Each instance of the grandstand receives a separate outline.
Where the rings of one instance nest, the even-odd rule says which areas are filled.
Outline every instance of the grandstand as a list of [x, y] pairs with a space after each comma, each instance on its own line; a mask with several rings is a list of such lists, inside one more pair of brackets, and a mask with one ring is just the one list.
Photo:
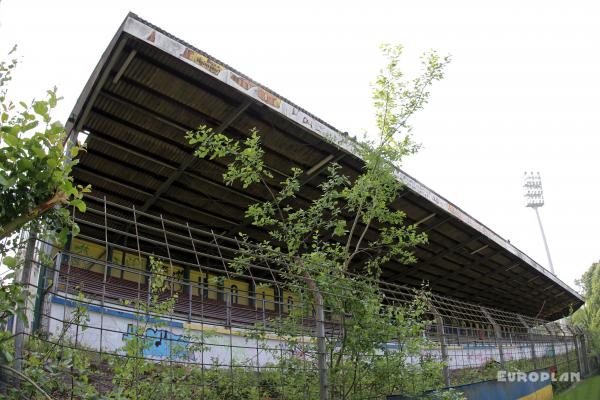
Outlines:
[[[231, 237], [242, 231], [259, 241], [266, 235], [244, 221], [243, 213], [248, 203], [267, 198], [260, 188], [245, 190], [224, 185], [221, 178], [224, 166], [220, 161], [196, 160], [184, 137], [185, 132], [203, 123], [240, 139], [254, 126], [262, 133], [267, 163], [277, 182], [295, 165], [306, 171], [300, 198], [305, 202], [312, 199], [329, 163], [336, 162], [343, 167], [342, 172], [352, 178], [361, 170], [361, 161], [354, 153], [352, 139], [270, 89], [257, 83], [231, 67], [131, 14], [114, 37], [86, 85], [66, 126], [74, 140], [79, 132], [87, 133], [87, 151], [73, 172], [79, 182], [93, 185], [95, 198], [105, 197], [118, 204], [133, 205], [139, 210], [199, 227], [209, 228], [222, 235]], [[429, 238], [429, 243], [416, 249], [418, 264], [408, 266], [393, 262], [386, 267], [383, 277], [387, 282], [418, 286], [426, 280], [435, 293], [470, 302], [552, 320], [562, 317], [583, 303], [582, 298], [570, 287], [508, 242], [450, 202], [402, 171], [398, 171], [398, 177], [407, 187], [394, 206], [405, 211], [410, 223], [417, 223]], [[90, 207], [102, 206], [92, 201]]]
[[[93, 193], [86, 197], [87, 213], [71, 212], [82, 230], [65, 251], [49, 251], [56, 259], [55, 268], [40, 270], [40, 287], [52, 286], [47, 295], [36, 307], [36, 320], [50, 335], [59, 333], [75, 303], [74, 294], [81, 292], [89, 299], [90, 329], [84, 334], [74, 333], [77, 340], [100, 351], [119, 351], [137, 317], [130, 304], [149, 296], [149, 257], [158, 256], [169, 266], [170, 295], [177, 294], [173, 315], [158, 315], [170, 329], [146, 332], [158, 344], [143, 355], [154, 358], [173, 354], [173, 343], [184, 343], [186, 330], [214, 334], [211, 353], [193, 355], [203, 357], [230, 357], [232, 366], [234, 347], [242, 358], [257, 354], [253, 364], [264, 365], [271, 360], [242, 338], [245, 330], [257, 322], [267, 323], [290, 313], [293, 308], [304, 303], [300, 293], [281, 285], [276, 267], [255, 264], [246, 275], [235, 272], [227, 264], [240, 251], [235, 237], [241, 232], [258, 241], [266, 238], [266, 232], [250, 225], [243, 215], [248, 205], [268, 198], [264, 188], [227, 186], [221, 179], [226, 166], [222, 160], [199, 160], [183, 134], [203, 124], [235, 138], [244, 138], [252, 127], [260, 130], [267, 165], [274, 177], [271, 183], [275, 188], [293, 166], [303, 168], [298, 205], [314, 200], [327, 167], [336, 161], [344, 175], [356, 177], [363, 165], [354, 148], [354, 139], [224, 63], [130, 13], [116, 33], [85, 86], [66, 125], [70, 141], [85, 138], [87, 150], [72, 171], [77, 183], [93, 185]], [[381, 288], [391, 300], [410, 301], [413, 288], [427, 282], [433, 294], [431, 304], [433, 323], [428, 333], [439, 347], [423, 350], [448, 363], [443, 375], [445, 385], [465, 383], [460, 371], [493, 362], [528, 361], [532, 369], [562, 364], [585, 373], [585, 341], [580, 332], [553, 322], [584, 304], [581, 296], [553, 274], [457, 206], [399, 169], [396, 175], [405, 188], [392, 207], [406, 212], [408, 223], [417, 224], [420, 232], [427, 232], [429, 241], [414, 250], [418, 263], [409, 266], [392, 260], [383, 269]], [[311, 342], [315, 318], [308, 313], [303, 321], [306, 341]], [[326, 329], [333, 336], [339, 325], [335, 315], [328, 314]], [[266, 336], [270, 344], [276, 348], [277, 336]]]

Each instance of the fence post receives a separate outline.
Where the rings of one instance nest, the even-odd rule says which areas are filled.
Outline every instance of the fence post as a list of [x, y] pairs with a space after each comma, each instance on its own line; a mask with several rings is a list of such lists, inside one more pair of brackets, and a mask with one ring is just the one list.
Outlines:
[[[41, 321], [43, 310], [42, 310], [44, 302], [46, 286], [48, 270], [46, 257], [51, 254], [50, 244], [43, 244], [43, 245], [38, 254], [39, 270], [36, 293], [34, 302], [33, 313], [33, 318], [31, 328], [32, 333], [39, 332], [40, 330]], [[45, 256], [41, 257], [42, 252]]]
[[500, 328], [496, 322], [485, 308], [481, 306], [480, 308], [482, 312], [493, 326], [495, 339], [496, 343], [498, 347], [501, 367], [504, 369], [505, 367], [505, 362], [503, 349], [502, 344], [502, 336]]
[[527, 335], [529, 343], [530, 343], [531, 355], [533, 363], [534, 369], [537, 369], [537, 364], [535, 348], [535, 341], [534, 341], [532, 332], [530, 327], [523, 318], [519, 315], [518, 318], [525, 328], [527, 332]]
[[431, 301], [429, 301], [429, 305], [430, 309], [434, 316], [436, 320], [438, 341], [439, 341], [441, 349], [442, 360], [444, 364], [442, 371], [445, 386], [450, 386], [450, 380], [448, 362], [448, 354], [446, 340], [444, 330], [444, 326], [443, 319], [441, 315]]
[[[25, 288], [27, 292], [27, 300], [25, 304], [25, 309], [23, 313], [27, 317], [27, 305], [29, 302], [30, 278], [36, 243], [37, 235], [33, 228], [30, 232], [28, 237], [23, 266], [21, 273], [20, 282]], [[27, 321], [15, 315], [16, 324], [15, 339], [15, 348], [14, 367], [16, 371], [21, 372], [23, 364], [23, 353], [25, 337], [28, 327]], [[19, 378], [15, 378], [15, 386], [20, 387], [20, 382]]]
[[580, 362], [580, 372], [582, 377], [587, 376], [588, 371], [587, 368], [586, 360], [585, 345], [581, 339], [581, 334], [578, 328], [576, 327], [575, 326], [576, 338], [575, 340], [578, 342], [578, 358]]
[[551, 338], [552, 356], [554, 364], [555, 367], [558, 368], [558, 365], [556, 355], [555, 340], [556, 342], [556, 336], [545, 324], [543, 325], [546, 330]]
[[[53, 270], [47, 273], [46, 285], [49, 285], [47, 292], [43, 297], [40, 314], [40, 332], [47, 335], [50, 333], [50, 325], [51, 317], [50, 315], [52, 302], [52, 298], [57, 291], [58, 287], [59, 273], [63, 259], [63, 254], [60, 250], [55, 257]], [[51, 286], [48, 282], [48, 279], [51, 283]]]
[[598, 356], [596, 353], [592, 354], [590, 350], [591, 350], [589, 335], [589, 331], [583, 331], [583, 339], [585, 344], [586, 352], [586, 359], [588, 366], [588, 370], [590, 374], [598, 372]]
[[577, 342], [578, 340], [577, 335], [569, 325], [567, 325], [567, 330], [571, 333], [573, 342], [575, 349], [576, 359], [576, 363], [579, 373], [582, 374], [583, 370], [582, 366], [581, 355], [579, 346]]
[[305, 276], [305, 280], [310, 291], [312, 292], [316, 307], [316, 331], [317, 339], [318, 361], [320, 388], [320, 400], [329, 400], [329, 385], [327, 359], [327, 357], [325, 323], [324, 302], [322, 294], [314, 281], [306, 271]]
[[229, 287], [226, 291], [224, 289], [226, 308], [226, 325], [231, 328], [232, 321], [232, 317], [231, 306], [232, 308], [231, 299], [231, 292]]
[[567, 372], [571, 372], [569, 352], [569, 345], [565, 331], [562, 328], [558, 322], [557, 324], [558, 328], [562, 333], [562, 338], [565, 345], [565, 353], [567, 361]]
[[327, 400], [329, 397], [329, 388], [328, 375], [327, 362], [325, 325], [325, 320], [323, 298], [320, 291], [316, 290], [316, 308], [317, 319], [316, 323], [318, 340], [318, 350], [319, 356], [318, 360], [320, 379], [320, 400]]
[[591, 369], [589, 361], [587, 346], [585, 333], [581, 328], [575, 327], [578, 331], [578, 335], [580, 342], [580, 349], [582, 356], [583, 363], [585, 371], [585, 376], [587, 376], [591, 373]]

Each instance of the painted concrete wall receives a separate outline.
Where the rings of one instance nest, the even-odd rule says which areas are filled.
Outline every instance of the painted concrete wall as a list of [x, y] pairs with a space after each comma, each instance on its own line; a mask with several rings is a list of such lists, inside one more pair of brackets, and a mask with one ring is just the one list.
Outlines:
[[[86, 330], [76, 329], [75, 325], [68, 329], [66, 336], [72, 341], [95, 350], [122, 352], [125, 344], [134, 337], [136, 332], [143, 332], [152, 344], [145, 352], [145, 356], [158, 359], [170, 356], [178, 359], [210, 364], [219, 363], [252, 366], [274, 363], [278, 354], [289, 352], [299, 357], [312, 357], [305, 351], [314, 341], [309, 337], [297, 338], [301, 345], [292, 348], [273, 334], [268, 334], [261, 340], [249, 338], [249, 330], [224, 327], [207, 323], [191, 323], [178, 319], [165, 319], [148, 324], [130, 308], [123, 306], [102, 307], [97, 302], [89, 307], [89, 319]], [[496, 345], [474, 343], [470, 344], [448, 346], [448, 366], [450, 370], [478, 367], [490, 362], [500, 362], [500, 354]], [[49, 331], [56, 338], [64, 328], [62, 321], [68, 321], [71, 317], [74, 305], [73, 301], [56, 296], [52, 301]], [[503, 345], [505, 361], [527, 359], [531, 357], [531, 346], [527, 343], [515, 343]], [[535, 347], [536, 356], [552, 356], [552, 350], [558, 355], [566, 353], [566, 345], [562, 343], [554, 345], [554, 351], [550, 344], [538, 343]], [[422, 356], [426, 355], [441, 361], [441, 352], [438, 346], [420, 351]], [[571, 344], [568, 350], [575, 360], [575, 347]], [[397, 345], [391, 342], [387, 347], [393, 349]], [[418, 358], [406, 360], [413, 363], [418, 362]], [[205, 351], [200, 351], [203, 342]]]
[[[136, 315], [133, 310], [125, 307], [101, 307], [97, 304], [89, 305], [88, 318], [85, 331], [75, 326], [66, 327], [61, 321], [68, 321], [72, 318], [75, 302], [55, 297], [52, 302], [49, 332], [54, 337], [58, 337], [65, 328], [66, 336], [71, 342], [97, 351], [125, 353], [124, 346], [138, 333], [145, 334], [148, 345], [143, 356], [158, 359], [171, 357], [176, 359], [209, 365], [219, 364], [247, 366], [266, 365], [275, 361], [275, 355], [285, 352], [301, 357], [311, 357], [302, 349], [307, 346], [290, 347], [273, 335], [269, 335], [259, 340], [249, 337], [249, 330], [232, 329], [206, 323], [189, 323], [175, 319], [154, 320], [147, 324], [142, 316]], [[310, 345], [311, 338], [298, 338], [301, 344]]]

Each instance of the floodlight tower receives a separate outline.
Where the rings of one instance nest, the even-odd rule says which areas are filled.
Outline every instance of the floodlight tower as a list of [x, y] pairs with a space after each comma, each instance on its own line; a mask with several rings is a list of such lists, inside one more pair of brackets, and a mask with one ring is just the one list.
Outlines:
[[523, 188], [526, 206], [533, 208], [536, 214], [543, 240], [551, 272], [555, 273], [549, 249], [544, 231], [538, 209], [544, 205], [544, 201], [542, 185], [540, 173], [535, 174], [532, 172], [529, 174], [525, 171], [523, 182]]

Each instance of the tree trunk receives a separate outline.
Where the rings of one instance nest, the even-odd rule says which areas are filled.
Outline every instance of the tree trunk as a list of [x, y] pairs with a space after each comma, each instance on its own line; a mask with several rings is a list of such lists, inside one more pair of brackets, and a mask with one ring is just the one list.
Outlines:
[[57, 205], [67, 203], [67, 195], [63, 192], [56, 192], [53, 197], [38, 206], [26, 214], [19, 215], [4, 226], [0, 228], [0, 240], [8, 237], [18, 230], [27, 223], [42, 215]]
[[[328, 369], [326, 347], [325, 322], [324, 305], [323, 297], [314, 280], [304, 268], [305, 281], [314, 298], [316, 315], [316, 328], [317, 340], [318, 362], [320, 385], [320, 400], [329, 400]], [[302, 260], [297, 259], [297, 262], [302, 266], [304, 266]]]

